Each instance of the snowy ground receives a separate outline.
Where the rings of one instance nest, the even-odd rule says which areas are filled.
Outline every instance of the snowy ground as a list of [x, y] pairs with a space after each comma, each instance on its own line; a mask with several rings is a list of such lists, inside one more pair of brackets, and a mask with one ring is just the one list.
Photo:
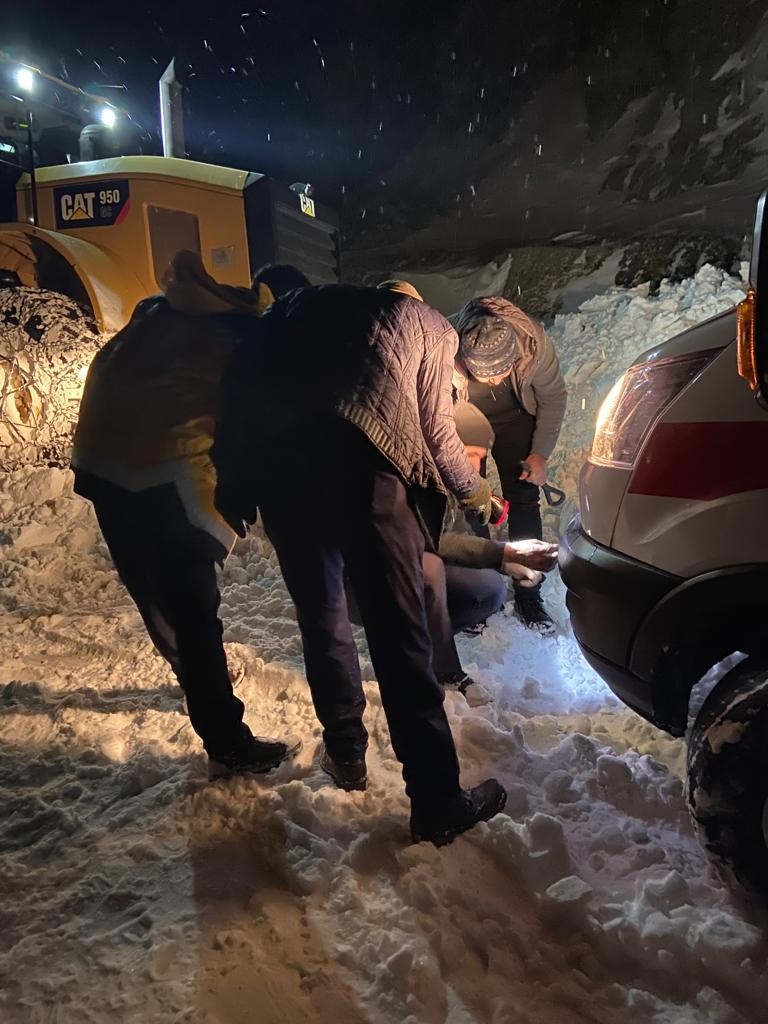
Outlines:
[[[503, 613], [493, 619], [482, 637], [460, 640], [465, 666], [492, 690], [494, 704], [472, 709], [455, 693], [446, 698], [467, 785], [495, 773], [510, 790], [506, 812], [443, 849], [407, 844], [407, 809], [375, 686], [368, 684], [371, 784], [365, 794], [342, 794], [313, 763], [319, 734], [302, 677], [295, 621], [270, 547], [258, 533], [242, 543], [224, 571], [222, 608], [232, 665], [255, 732], [304, 737], [299, 759], [264, 780], [206, 784], [204, 764], [171, 676], [147, 644], [139, 621], [112, 571], [88, 506], [72, 495], [69, 474], [48, 468], [0, 477], [0, 613], [4, 640], [0, 665], [0, 1015], [1, 1024], [171, 1024], [266, 1024], [312, 1022], [407, 1024], [723, 1024], [764, 1021], [768, 979], [762, 918], [729, 895], [702, 853], [686, 817], [681, 777], [685, 750], [621, 707], [582, 661], [568, 632], [558, 580], [547, 585], [560, 628], [556, 638], [535, 637]], [[688, 309], [692, 319], [708, 314], [739, 282], [703, 277], [653, 299], [623, 292], [560, 323], [558, 343], [570, 373], [588, 355], [584, 336], [596, 322], [639, 352], [654, 316]], [[606, 360], [579, 384], [590, 403], [602, 386]], [[584, 444], [573, 420], [573, 452]]]

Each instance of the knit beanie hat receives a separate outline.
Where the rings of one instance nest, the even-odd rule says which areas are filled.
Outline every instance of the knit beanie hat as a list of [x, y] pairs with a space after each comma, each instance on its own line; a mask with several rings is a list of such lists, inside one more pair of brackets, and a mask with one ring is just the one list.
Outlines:
[[406, 281], [393, 279], [382, 282], [376, 287], [380, 289], [403, 294], [420, 301], [424, 300], [416, 288], [410, 283]]
[[[503, 374], [516, 363], [521, 371], [533, 365], [537, 357], [537, 353], [546, 340], [546, 335], [541, 325], [508, 300], [500, 296], [487, 296], [472, 299], [449, 319], [460, 337], [460, 354], [471, 375], [485, 379]], [[504, 332], [502, 325], [509, 327], [509, 333]]]
[[456, 404], [453, 409], [457, 433], [462, 443], [466, 446], [470, 446], [491, 449], [493, 445], [495, 435], [492, 426], [484, 414], [475, 406], [469, 402], [463, 401]]
[[507, 373], [513, 365], [519, 353], [519, 338], [513, 327], [502, 319], [486, 312], [475, 314], [460, 332], [459, 354], [470, 374], [479, 379], [488, 379]]

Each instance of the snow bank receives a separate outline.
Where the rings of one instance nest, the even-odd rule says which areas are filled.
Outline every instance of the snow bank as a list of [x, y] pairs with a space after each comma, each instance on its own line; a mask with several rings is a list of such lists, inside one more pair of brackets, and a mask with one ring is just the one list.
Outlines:
[[[757, 920], [724, 889], [692, 833], [683, 798], [683, 749], [620, 706], [580, 658], [568, 630], [559, 582], [547, 582], [560, 633], [552, 639], [532, 635], [512, 615], [496, 615], [481, 638], [460, 638], [463, 662], [493, 693], [493, 704], [474, 709], [453, 692], [446, 701], [467, 785], [495, 773], [510, 791], [506, 812], [442, 850], [407, 842], [407, 807], [375, 684], [367, 683], [370, 786], [365, 793], [342, 794], [316, 768], [319, 732], [302, 674], [295, 619], [271, 548], [258, 530], [240, 545], [222, 574], [223, 608], [231, 667], [252, 728], [260, 734], [300, 734], [306, 742], [298, 759], [264, 779], [206, 785], [203, 760], [169, 671], [147, 644], [140, 622], [113, 573], [89, 507], [72, 495], [69, 475], [57, 469], [19, 470], [0, 479], [0, 626], [4, 638], [0, 674], [0, 1018], [4, 1024], [148, 1024], [175, 1021], [239, 1024], [326, 1020], [349, 1024], [586, 1024], [731, 1024], [762, 1019], [768, 991], [765, 942]], [[739, 283], [707, 271], [656, 298], [615, 291], [555, 324], [555, 338], [576, 393], [588, 399], [587, 418], [616, 374], [675, 317], [701, 318], [739, 294]], [[571, 455], [588, 442], [575, 398], [566, 437]]]

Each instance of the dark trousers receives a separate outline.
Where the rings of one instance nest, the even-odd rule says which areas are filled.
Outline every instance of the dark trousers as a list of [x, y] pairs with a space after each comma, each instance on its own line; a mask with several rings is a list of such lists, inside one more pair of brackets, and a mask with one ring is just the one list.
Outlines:
[[[535, 418], [522, 410], [512, 418], [494, 425], [495, 439], [492, 454], [498, 470], [503, 497], [510, 503], [507, 523], [508, 537], [510, 541], [533, 538], [542, 539], [543, 534], [539, 490], [537, 486], [520, 479], [520, 464], [530, 453], [530, 447], [535, 427]], [[488, 527], [478, 527], [472, 524], [476, 535], [490, 537]], [[515, 592], [531, 593], [533, 588], [520, 588], [519, 584], [514, 585]], [[485, 465], [481, 472], [485, 476]]]
[[[362, 758], [368, 742], [362, 719], [365, 700], [345, 595], [344, 574], [348, 574], [364, 626], [395, 754], [402, 764], [407, 793], [415, 803], [451, 802], [459, 795], [459, 766], [451, 733], [443, 707], [444, 693], [433, 671], [431, 642], [425, 616], [422, 565], [424, 539], [401, 478], [359, 430], [337, 419], [290, 441], [283, 448], [282, 461], [266, 464], [259, 505], [267, 533], [276, 550], [285, 582], [295, 605], [303, 643], [307, 679], [329, 753], [338, 762]], [[301, 492], [313, 497], [311, 528], [307, 529], [307, 507], [294, 499], [298, 482]]]
[[480, 624], [503, 606], [507, 593], [507, 579], [494, 569], [478, 569], [447, 565], [437, 554], [425, 553], [423, 563], [426, 613], [433, 644], [435, 671], [440, 679], [463, 672], [453, 635], [461, 629]]
[[95, 513], [119, 576], [137, 607], [155, 647], [170, 664], [184, 691], [191, 723], [207, 751], [213, 757], [237, 756], [238, 751], [246, 748], [252, 734], [242, 721], [244, 705], [233, 693], [222, 640], [222, 626], [217, 614], [220, 601], [215, 565], [225, 553], [219, 542], [189, 523], [174, 487], [170, 485], [137, 494], [115, 488], [113, 496], [94, 499]]
[[509, 540], [516, 540], [532, 538], [542, 539], [542, 526], [538, 486], [519, 480], [520, 464], [529, 454], [535, 426], [535, 418], [521, 411], [514, 419], [494, 426], [495, 440], [492, 453], [499, 475], [503, 495], [509, 502], [508, 532]]

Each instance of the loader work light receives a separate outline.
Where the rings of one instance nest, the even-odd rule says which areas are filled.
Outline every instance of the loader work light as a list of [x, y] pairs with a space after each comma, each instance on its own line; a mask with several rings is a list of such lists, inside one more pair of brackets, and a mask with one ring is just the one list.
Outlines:
[[101, 109], [99, 116], [102, 125], [110, 129], [114, 127], [117, 119], [116, 112], [110, 107], [105, 107]]
[[30, 68], [24, 67], [19, 67], [16, 72], [16, 82], [20, 90], [26, 92], [30, 92], [34, 89], [35, 79], [34, 73]]

